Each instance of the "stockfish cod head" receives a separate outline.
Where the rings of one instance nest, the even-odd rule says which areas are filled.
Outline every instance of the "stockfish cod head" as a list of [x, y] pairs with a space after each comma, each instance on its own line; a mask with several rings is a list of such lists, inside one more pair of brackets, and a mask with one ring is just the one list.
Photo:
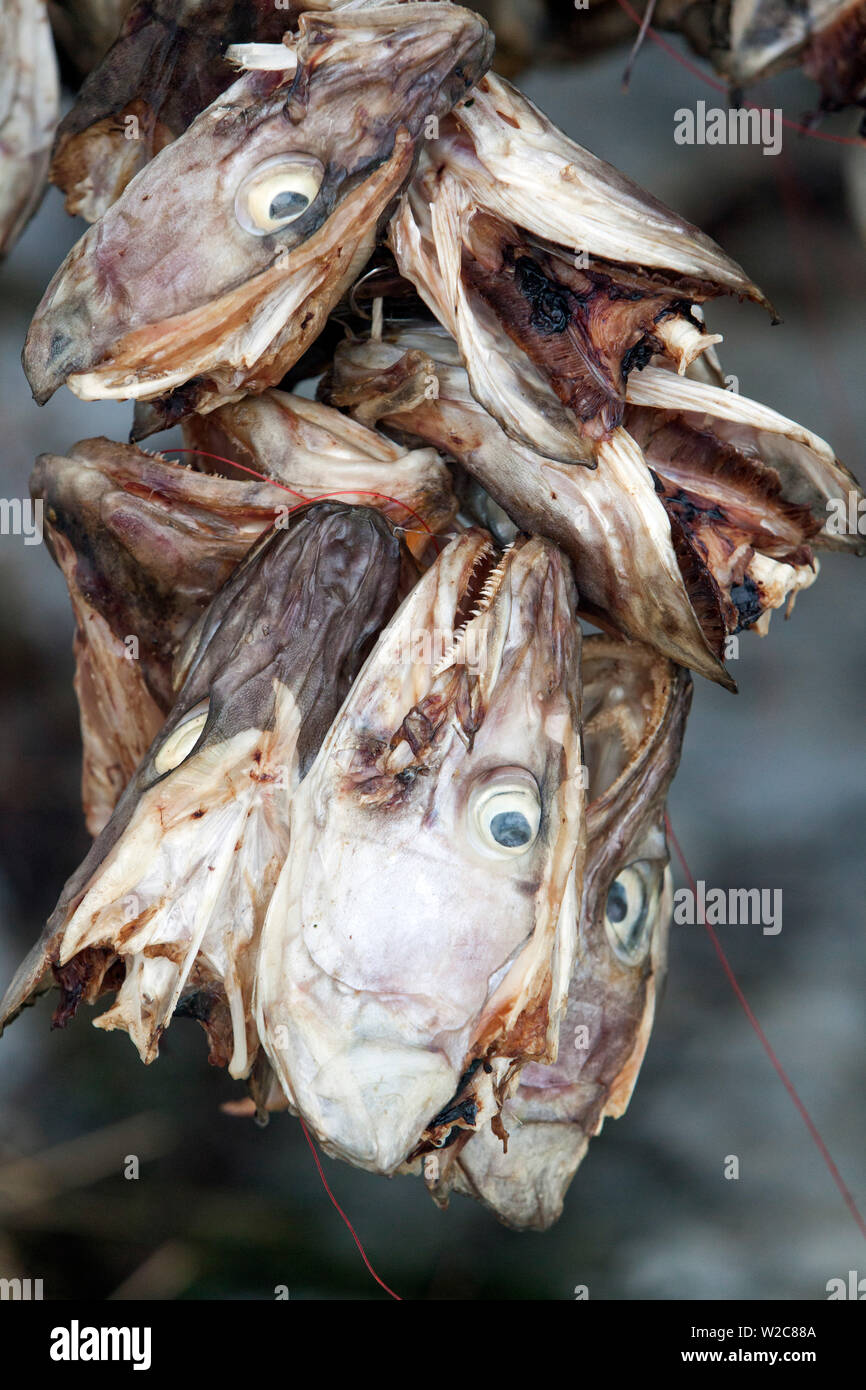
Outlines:
[[475, 397], [456, 344], [440, 327], [416, 324], [393, 329], [387, 340], [342, 343], [320, 389], [332, 403], [399, 432], [404, 441], [425, 442], [454, 457], [520, 529], [554, 539], [572, 559], [583, 615], [607, 630], [617, 630], [729, 688], [737, 689], [723, 662], [736, 653], [741, 631], [766, 635], [774, 609], [791, 613], [798, 592], [814, 583], [818, 573], [817, 548], [864, 552], [864, 540], [848, 522], [863, 493], [825, 440], [768, 407], [696, 376], [697, 362], [682, 376], [671, 367], [647, 366], [629, 382], [624, 422], [591, 470], [564, 464], [512, 439]]
[[[237, 477], [216, 476], [105, 438], [81, 441], [65, 455], [41, 455], [31, 478], [31, 494], [43, 504], [47, 542], [67, 584], [75, 618], [76, 686], [83, 744], [82, 796], [88, 829], [97, 835], [167, 715], [177, 693], [171, 667], [182, 639], [256, 540], [275, 523], [283, 529], [304, 502], [330, 496], [383, 511], [406, 536], [407, 550], [421, 555], [436, 547], [435, 534], [450, 523], [457, 509], [448, 469], [432, 448], [406, 450], [327, 406], [281, 392], [270, 392], [202, 417], [190, 417], [185, 433], [198, 462], [227, 469], [238, 460]], [[403, 556], [404, 588], [418, 575], [408, 552]]]
[[95, 1025], [128, 1032], [145, 1062], [155, 1059], [161, 1036], [175, 1012], [201, 1020], [210, 1035], [211, 1059], [239, 1077], [247, 1074], [257, 1047], [250, 1006], [256, 951], [265, 910], [289, 847], [289, 804], [349, 686], [367, 647], [395, 607], [400, 545], [385, 519], [366, 509], [326, 502], [310, 509], [288, 530], [273, 529], [240, 566], [189, 634], [177, 661], [184, 680], [173, 708], [88, 856], [67, 884], [44, 935], [16, 975], [0, 1008], [0, 1024], [14, 1015], [32, 994], [55, 979], [62, 991], [54, 1023], [65, 1024], [83, 999], [92, 1002], [105, 990], [117, 991], [117, 1000]]
[[766, 302], [744, 272], [708, 237], [560, 131], [518, 91], [502, 79], [490, 73], [441, 125], [439, 138], [424, 146], [416, 172], [389, 227], [389, 241], [400, 269], [458, 343], [474, 394], [510, 437], [557, 461], [594, 467], [621, 432], [628, 378], [654, 358], [672, 361], [681, 370], [720, 339], [703, 331], [700, 304], [725, 292]]
[[268, 912], [257, 974], [255, 1012], [259, 1037], [291, 1106], [301, 1113], [327, 1151], [363, 1168], [389, 1174], [407, 1157], [428, 1124], [454, 1097], [469, 1066], [503, 1087], [525, 1059], [551, 1057], [574, 950], [573, 884], [579, 872], [583, 809], [578, 722], [580, 636], [568, 563], [554, 545], [523, 537], [501, 556], [485, 533], [471, 529], [453, 541], [413, 590], [377, 643], [302, 786], [292, 814], [293, 848]]
[[460, 1135], [441, 1152], [428, 1145], [423, 1171], [434, 1199], [445, 1205], [452, 1189], [480, 1200], [509, 1226], [547, 1228], [561, 1215], [564, 1197], [592, 1137], [599, 1132], [606, 1117], [620, 1117], [627, 1107], [650, 1038], [657, 998], [665, 974], [672, 891], [664, 823], [665, 796], [677, 767], [691, 696], [688, 673], [637, 645], [594, 636], [584, 643], [584, 747], [589, 776], [586, 858], [579, 916], [577, 957], [559, 1033], [557, 1060], [551, 1065], [528, 1064], [521, 1073], [519, 1087], [503, 1106], [501, 1121], [508, 1143], [488, 1125]]
[[418, 3], [300, 16], [298, 35], [285, 44], [241, 46], [229, 52], [250, 69], [147, 165], [73, 249], [49, 286], [33, 320], [23, 357], [35, 398], [43, 404], [64, 381], [81, 398], [159, 399], [164, 423], [275, 384], [317, 336], [331, 308], [370, 256], [381, 219], [409, 176], [426, 117], [443, 115], [487, 67], [492, 42], [483, 20], [452, 4]]

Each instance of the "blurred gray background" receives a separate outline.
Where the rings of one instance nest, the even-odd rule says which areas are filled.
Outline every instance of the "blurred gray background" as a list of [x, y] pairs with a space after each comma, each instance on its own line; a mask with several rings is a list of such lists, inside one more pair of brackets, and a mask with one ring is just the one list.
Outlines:
[[[440, 1213], [417, 1181], [376, 1179], [324, 1158], [325, 1172], [382, 1278], [406, 1298], [568, 1300], [585, 1283], [592, 1299], [822, 1299], [828, 1279], [866, 1268], [865, 1243], [736, 1000], [702, 927], [674, 928], [668, 984], [630, 1111], [593, 1142], [557, 1227], [545, 1235], [511, 1233], [464, 1198]], [[0, 1043], [0, 1274], [43, 1277], [46, 1297], [270, 1298], [279, 1283], [295, 1298], [382, 1298], [327, 1198], [297, 1123], [279, 1115], [263, 1131], [218, 1109], [243, 1089], [207, 1065], [203, 1034], [184, 1020], [168, 1031], [157, 1063], [145, 1069], [124, 1034], [98, 1034], [86, 1009], [65, 1033], [49, 1031], [50, 1004], [45, 1000], [15, 1023]], [[856, 559], [830, 556], [788, 624], [776, 615], [768, 639], [741, 638], [738, 698], [700, 681], [669, 812], [694, 874], [711, 885], [782, 888], [784, 928], [775, 938], [750, 927], [719, 928], [723, 944], [747, 996], [862, 1209], [866, 1209], [864, 838], [866, 608]], [[787, 133], [781, 157], [752, 148], [685, 148], [673, 144], [674, 110], [714, 93], [665, 54], [647, 43], [626, 96], [621, 89], [623, 50], [576, 68], [530, 73], [521, 84], [568, 132], [710, 232], [763, 285], [784, 321], [774, 328], [759, 309], [725, 303], [712, 308], [712, 327], [724, 333], [723, 362], [743, 391], [825, 435], [857, 474], [864, 475], [864, 249], [849, 210], [846, 171], [865, 150]], [[5, 984], [87, 847], [78, 800], [79, 750], [71, 655], [72, 624], [64, 586], [45, 549], [3, 536], [0, 540], [0, 822], [0, 980]], [[125, 439], [131, 407], [81, 403], [64, 389], [41, 411], [32, 404], [18, 358], [30, 316], [59, 261], [81, 232], [53, 188], [0, 275], [2, 495], [24, 497], [33, 457], [98, 433]], [[767, 83], [751, 96], [795, 118], [814, 103], [814, 90], [796, 75]], [[122, 1157], [134, 1153], [142, 1159], [139, 1181], [123, 1180]], [[849, 114], [822, 129], [852, 135], [857, 123]], [[740, 1180], [724, 1180], [725, 1156], [740, 1157]]]

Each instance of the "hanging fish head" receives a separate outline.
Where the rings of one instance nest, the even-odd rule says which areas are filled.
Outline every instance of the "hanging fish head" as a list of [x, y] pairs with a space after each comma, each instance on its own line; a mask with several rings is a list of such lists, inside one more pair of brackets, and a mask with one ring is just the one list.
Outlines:
[[290, 1102], [302, 1113], [328, 1151], [372, 1171], [392, 1172], [414, 1146], [427, 1124], [456, 1095], [466, 1067], [509, 1068], [529, 1057], [550, 1057], [573, 949], [573, 933], [560, 910], [582, 837], [582, 803], [578, 725], [579, 631], [574, 620], [574, 591], [567, 560], [547, 541], [522, 537], [501, 557], [484, 532], [470, 530], [451, 543], [409, 596], [377, 643], [303, 785], [293, 813], [293, 850], [270, 906], [259, 959], [255, 1008], [260, 1037]]
[[503, 1106], [502, 1117], [507, 1143], [488, 1124], [441, 1156], [428, 1183], [440, 1204], [452, 1189], [478, 1198], [509, 1226], [546, 1228], [560, 1216], [567, 1188], [604, 1118], [621, 1116], [626, 1109], [649, 1041], [660, 985], [665, 973], [672, 893], [664, 819], [666, 793], [676, 769], [691, 698], [691, 683], [686, 672], [638, 645], [595, 636], [584, 643], [583, 719], [584, 749], [588, 771], [587, 842], [575, 964], [559, 1033], [557, 1059], [550, 1065], [529, 1064], [521, 1071], [519, 1087]]
[[245, 45], [229, 52], [250, 69], [144, 168], [65, 259], [37, 310], [24, 351], [25, 371], [41, 404], [65, 381], [81, 398], [161, 399], [165, 424], [198, 408], [275, 384], [318, 334], [328, 313], [371, 254], [380, 222], [410, 173], [427, 118], [444, 115], [489, 64], [493, 44], [483, 20], [460, 7], [430, 2], [301, 15], [298, 34], [277, 45]]
[[208, 1028], [214, 1061], [229, 1063], [233, 1076], [245, 1076], [256, 1050], [250, 1003], [255, 954], [265, 909], [287, 851], [289, 802], [360, 664], [365, 648], [393, 611], [399, 568], [399, 543], [385, 519], [369, 510], [329, 502], [310, 509], [290, 529], [274, 529], [256, 546], [191, 630], [177, 658], [178, 698], [89, 855], [67, 884], [44, 935], [19, 971], [0, 1007], [3, 1022], [54, 975], [63, 992], [54, 1022], [65, 1024], [83, 998], [92, 1001], [105, 989], [119, 990], [115, 1004], [97, 1020], [99, 1027], [128, 1031], [144, 1061], [152, 1061], [174, 1012], [191, 1013]]

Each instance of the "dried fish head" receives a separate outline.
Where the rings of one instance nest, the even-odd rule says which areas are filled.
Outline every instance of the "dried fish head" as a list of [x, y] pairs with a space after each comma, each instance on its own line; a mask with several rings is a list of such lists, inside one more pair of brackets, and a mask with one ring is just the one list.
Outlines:
[[712, 240], [563, 134], [509, 83], [489, 73], [422, 151], [418, 169], [389, 227], [389, 240], [401, 270], [458, 343], [476, 397], [512, 438], [555, 460], [592, 466], [622, 425], [628, 377], [656, 356], [683, 366], [719, 339], [705, 332], [692, 307], [725, 292], [766, 302], [750, 279]]
[[501, 1114], [508, 1145], [487, 1125], [471, 1135], [459, 1134], [452, 1146], [426, 1160], [430, 1191], [442, 1203], [451, 1189], [478, 1198], [509, 1226], [546, 1228], [558, 1219], [568, 1187], [592, 1137], [599, 1132], [606, 1117], [619, 1117], [626, 1109], [649, 1041], [657, 998], [665, 970], [672, 897], [664, 823], [664, 800], [678, 762], [691, 695], [688, 675], [640, 646], [593, 636], [584, 645], [584, 746], [589, 774], [586, 863], [579, 917], [577, 958], [559, 1035], [557, 1060], [551, 1065], [529, 1064], [523, 1069], [516, 1094], [506, 1101]]
[[422, 441], [457, 459], [521, 530], [548, 536], [562, 546], [572, 560], [583, 613], [604, 628], [618, 630], [701, 674], [736, 688], [724, 665], [732, 638], [749, 627], [764, 635], [775, 608], [791, 609], [795, 595], [817, 577], [816, 547], [863, 551], [863, 538], [836, 525], [839, 507], [862, 493], [825, 440], [759, 403], [669, 368], [648, 366], [629, 383], [624, 424], [601, 450], [595, 470], [563, 464], [513, 440], [477, 401], [455, 343], [442, 330], [417, 325], [393, 331], [387, 341], [342, 344], [322, 390], [335, 405], [362, 411], [411, 442]]
[[15, 977], [0, 1008], [3, 1023], [55, 975], [63, 994], [54, 1021], [65, 1024], [82, 998], [92, 1001], [106, 988], [120, 991], [112, 1008], [96, 1020], [98, 1027], [128, 1031], [145, 1062], [155, 1058], [162, 1033], [176, 1011], [197, 1017], [209, 1031], [213, 1059], [240, 1077], [249, 1071], [257, 1045], [249, 1004], [262, 918], [288, 849], [290, 802], [360, 664], [363, 653], [393, 609], [399, 568], [399, 543], [384, 518], [367, 509], [326, 502], [306, 511], [289, 530], [275, 529], [256, 546], [188, 634], [178, 662], [184, 680], [171, 712], [86, 859], [67, 884], [42, 937]]
[[501, 557], [484, 532], [469, 530], [452, 542], [407, 598], [375, 647], [301, 787], [292, 812], [292, 849], [268, 912], [258, 967], [254, 1009], [260, 1039], [290, 1103], [302, 1114], [328, 1152], [373, 1171], [391, 1172], [406, 1158], [433, 1117], [451, 1101], [472, 1064], [488, 1078], [493, 1111], [523, 1060], [550, 1057], [574, 955], [574, 892], [582, 848], [583, 802], [578, 731], [579, 641], [568, 562], [545, 540], [521, 538]]
[[25, 346], [24, 363], [36, 399], [43, 404], [64, 381], [82, 398], [158, 399], [163, 423], [275, 385], [319, 333], [328, 313], [371, 254], [381, 219], [409, 175], [426, 117], [443, 115], [483, 71], [490, 59], [491, 39], [481, 19], [451, 4], [421, 3], [300, 16], [297, 40], [236, 55], [254, 66], [147, 165], [65, 259], [38, 308]]
[[[41, 455], [31, 479], [32, 495], [43, 503], [47, 541], [67, 583], [75, 617], [76, 690], [80, 712], [83, 747], [82, 797], [88, 829], [98, 835], [178, 693], [171, 669], [181, 640], [256, 540], [275, 523], [284, 528], [302, 503], [329, 495], [378, 509], [408, 531], [408, 545], [419, 555], [431, 547], [431, 536], [449, 524], [457, 510], [448, 470], [432, 449], [406, 450], [327, 406], [275, 391], [187, 422], [190, 445], [233, 458], [260, 478], [238, 469], [237, 478], [218, 477], [107, 439], [82, 440], [65, 456]], [[418, 575], [406, 556], [404, 585]]]

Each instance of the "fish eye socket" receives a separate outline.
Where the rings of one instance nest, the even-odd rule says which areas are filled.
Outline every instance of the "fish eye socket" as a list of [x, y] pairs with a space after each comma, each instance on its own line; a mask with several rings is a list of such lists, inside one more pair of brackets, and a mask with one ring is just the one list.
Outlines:
[[506, 768], [488, 776], [474, 789], [470, 799], [469, 813], [472, 836], [476, 844], [484, 853], [501, 858], [516, 857], [527, 853], [537, 839], [541, 817], [541, 798], [537, 784], [531, 774], [520, 768]]
[[240, 225], [253, 235], [262, 236], [278, 232], [302, 216], [317, 198], [324, 176], [324, 168], [318, 160], [311, 156], [281, 156], [265, 161], [243, 180], [238, 190], [235, 201], [235, 212]]
[[174, 730], [169, 735], [159, 748], [153, 760], [155, 772], [162, 775], [177, 768], [190, 754], [198, 742], [208, 718], [209, 710], [209, 701], [205, 701], [194, 707]]
[[605, 908], [605, 928], [609, 944], [617, 958], [630, 966], [639, 963], [645, 956], [650, 942], [654, 917], [653, 910], [657, 895], [653, 890], [656, 873], [653, 865], [646, 861], [637, 861], [622, 869], [609, 888]]

